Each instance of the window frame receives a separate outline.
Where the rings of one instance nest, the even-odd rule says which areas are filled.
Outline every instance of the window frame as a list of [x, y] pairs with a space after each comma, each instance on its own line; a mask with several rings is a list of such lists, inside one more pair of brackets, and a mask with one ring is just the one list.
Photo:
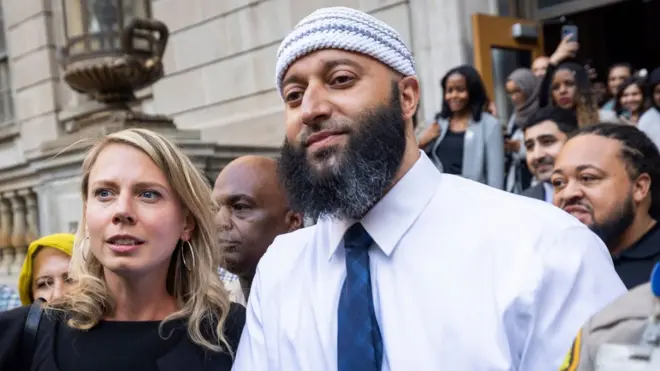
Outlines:
[[9, 126], [15, 122], [15, 118], [14, 95], [11, 82], [11, 65], [9, 49], [7, 38], [8, 31], [4, 17], [4, 11], [0, 3], [0, 38], [2, 39], [1, 43], [4, 44], [4, 50], [0, 49], [0, 127], [4, 127]]

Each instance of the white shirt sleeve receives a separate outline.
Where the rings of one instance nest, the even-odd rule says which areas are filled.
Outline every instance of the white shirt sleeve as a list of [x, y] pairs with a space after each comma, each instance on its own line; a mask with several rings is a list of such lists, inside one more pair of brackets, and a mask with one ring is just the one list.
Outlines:
[[641, 116], [637, 125], [637, 128], [645, 133], [654, 143], [660, 149], [660, 112], [654, 108], [650, 108]]
[[246, 316], [246, 321], [240, 341], [232, 369], [234, 371], [265, 371], [269, 369], [268, 364], [268, 355], [262, 322], [260, 295], [260, 275], [258, 269], [253, 282], [247, 305]]
[[540, 265], [531, 264], [530, 267], [541, 268], [540, 280], [532, 296], [529, 317], [530, 325], [525, 343], [522, 349], [519, 370], [550, 371], [558, 370], [578, 331], [589, 318], [624, 293], [626, 289], [614, 269], [611, 257], [603, 242], [586, 227], [573, 226], [552, 235], [544, 234], [540, 239], [537, 246], [541, 259]]

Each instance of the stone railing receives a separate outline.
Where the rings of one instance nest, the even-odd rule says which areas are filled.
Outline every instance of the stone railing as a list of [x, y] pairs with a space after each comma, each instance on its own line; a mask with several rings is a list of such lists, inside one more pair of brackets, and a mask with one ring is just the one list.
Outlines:
[[37, 195], [30, 189], [22, 189], [20, 190], [0, 193], [0, 277], [5, 276], [17, 277], [25, 258], [28, 245], [39, 236], [38, 225]]

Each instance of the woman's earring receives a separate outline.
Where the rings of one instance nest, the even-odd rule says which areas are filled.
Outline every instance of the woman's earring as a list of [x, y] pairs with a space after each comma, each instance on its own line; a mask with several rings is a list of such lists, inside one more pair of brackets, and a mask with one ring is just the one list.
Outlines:
[[[190, 271], [195, 267], [195, 258], [193, 248], [189, 240], [187, 240], [182, 242], [181, 255], [183, 262], [184, 266]], [[186, 244], [190, 251], [190, 254], [192, 258], [192, 267], [189, 267], [185, 259], [185, 253], [183, 249], [184, 244]]]

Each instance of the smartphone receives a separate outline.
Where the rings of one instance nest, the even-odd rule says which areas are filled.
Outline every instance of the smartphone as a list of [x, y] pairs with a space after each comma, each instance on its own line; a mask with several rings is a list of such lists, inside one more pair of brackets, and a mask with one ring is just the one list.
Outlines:
[[571, 36], [570, 41], [573, 41], [577, 42], [578, 40], [578, 27], [575, 25], [563, 25], [561, 29], [561, 38], [562, 40], [568, 36], [570, 35]]

